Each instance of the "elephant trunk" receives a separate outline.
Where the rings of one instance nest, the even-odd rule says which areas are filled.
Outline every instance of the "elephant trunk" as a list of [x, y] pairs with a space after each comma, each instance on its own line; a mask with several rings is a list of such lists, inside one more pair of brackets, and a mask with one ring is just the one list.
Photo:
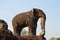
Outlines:
[[42, 34], [40, 35], [45, 35], [45, 26], [46, 16], [42, 17], [41, 18], [41, 28]]

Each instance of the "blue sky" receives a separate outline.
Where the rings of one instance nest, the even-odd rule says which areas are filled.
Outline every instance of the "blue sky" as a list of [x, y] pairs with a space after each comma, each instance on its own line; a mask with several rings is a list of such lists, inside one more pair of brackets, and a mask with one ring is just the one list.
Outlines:
[[[9, 26], [9, 30], [13, 31], [12, 24], [12, 20], [14, 16], [22, 12], [28, 11], [32, 9], [33, 8], [37, 8], [42, 9], [45, 13], [47, 17], [46, 24], [46, 28], [45, 26], [46, 30], [46, 36], [45, 34], [46, 38], [50, 39], [49, 38], [54, 36], [55, 37], [60, 37], [60, 30], [59, 32], [60, 28], [60, 20], [59, 22], [60, 18], [59, 19], [60, 15], [60, 7], [59, 9], [60, 5], [60, 0], [0, 0], [0, 19], [1, 19], [5, 20], [8, 24]], [[38, 36], [39, 34], [41, 29], [40, 28], [40, 21], [38, 21], [37, 34]]]

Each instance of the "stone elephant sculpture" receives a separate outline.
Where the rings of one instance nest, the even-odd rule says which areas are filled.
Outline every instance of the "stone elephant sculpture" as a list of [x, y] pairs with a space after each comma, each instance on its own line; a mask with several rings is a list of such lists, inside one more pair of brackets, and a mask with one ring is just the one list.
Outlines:
[[37, 22], [40, 17], [41, 19], [41, 31], [42, 29], [41, 35], [45, 35], [45, 25], [46, 17], [45, 13], [41, 10], [36, 8], [33, 8], [33, 9], [27, 12], [24, 12], [17, 15], [13, 18], [12, 23], [14, 31], [14, 34], [17, 35], [21, 36], [20, 33], [21, 35], [21, 30], [25, 27], [29, 27], [29, 36], [36, 35]]

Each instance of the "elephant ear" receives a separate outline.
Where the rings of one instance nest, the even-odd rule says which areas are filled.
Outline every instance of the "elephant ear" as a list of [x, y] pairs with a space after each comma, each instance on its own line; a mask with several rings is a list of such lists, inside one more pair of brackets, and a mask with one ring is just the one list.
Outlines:
[[38, 13], [36, 8], [33, 8], [32, 11], [34, 17], [38, 16]]

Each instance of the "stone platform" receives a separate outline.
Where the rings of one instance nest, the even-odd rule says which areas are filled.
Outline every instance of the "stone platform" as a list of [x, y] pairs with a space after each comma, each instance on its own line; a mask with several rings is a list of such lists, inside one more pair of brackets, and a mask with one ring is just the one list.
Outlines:
[[10, 30], [6, 30], [2, 29], [0, 31], [0, 40], [46, 40], [46, 38], [41, 36], [42, 35], [38, 36], [22, 36], [18, 37], [14, 36]]
[[20, 37], [20, 40], [46, 40], [46, 38], [41, 36], [33, 36], [35, 37], [23, 36], [25, 37]]
[[21, 36], [19, 38], [12, 36], [7, 37], [1, 36], [0, 35], [0, 40], [46, 40], [46, 38], [39, 37], [35, 36], [36, 37], [30, 37], [28, 36], [29, 37], [23, 36], [25, 37]]

